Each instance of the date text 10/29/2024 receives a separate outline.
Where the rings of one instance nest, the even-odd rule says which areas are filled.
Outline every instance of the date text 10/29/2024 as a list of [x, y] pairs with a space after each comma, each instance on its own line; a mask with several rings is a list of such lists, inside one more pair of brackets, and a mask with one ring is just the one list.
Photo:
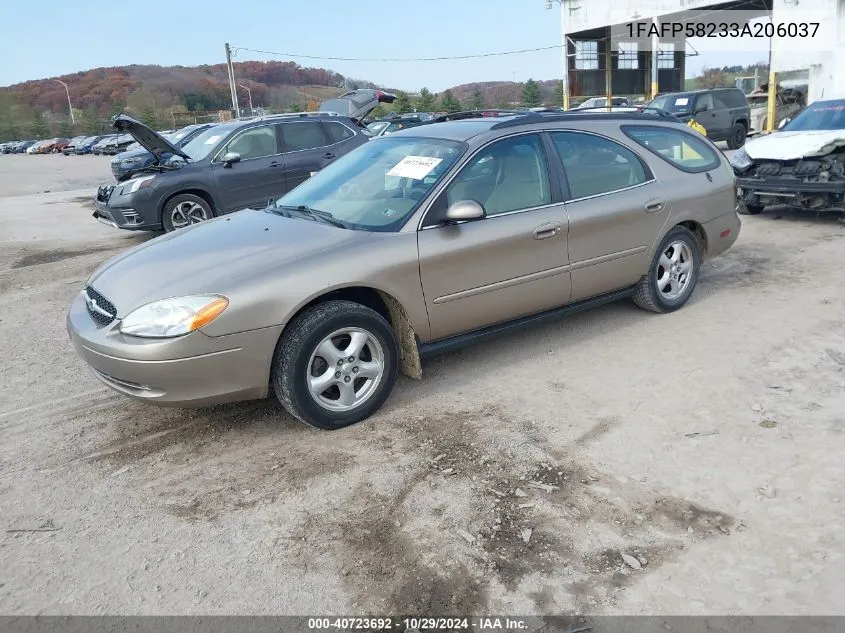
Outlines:
[[506, 617], [496, 617], [454, 618], [446, 617], [442, 618], [412, 617], [401, 618], [381, 617], [342, 617], [338, 618], [308, 618], [308, 629], [312, 630], [341, 631], [365, 631], [369, 630], [386, 631], [393, 629], [400, 631], [515, 631], [528, 630], [528, 623], [525, 619]]

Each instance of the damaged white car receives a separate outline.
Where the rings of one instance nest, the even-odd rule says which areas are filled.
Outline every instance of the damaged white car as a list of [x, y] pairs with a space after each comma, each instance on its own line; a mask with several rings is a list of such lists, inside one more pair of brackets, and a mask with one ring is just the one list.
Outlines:
[[815, 102], [792, 120], [786, 119], [777, 132], [750, 141], [730, 158], [737, 179], [738, 193], [741, 201], [740, 212], [752, 215], [762, 212], [767, 205], [786, 205], [794, 208], [819, 212], [840, 212], [845, 220], [845, 98]]

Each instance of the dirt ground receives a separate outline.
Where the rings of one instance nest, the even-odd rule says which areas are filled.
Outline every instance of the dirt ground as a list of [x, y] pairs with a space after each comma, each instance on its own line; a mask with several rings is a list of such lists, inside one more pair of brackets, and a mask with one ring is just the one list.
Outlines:
[[744, 218], [742, 233], [733, 250], [706, 265], [692, 301], [670, 316], [645, 313], [626, 301], [425, 363], [422, 382], [401, 379], [385, 409], [364, 423], [330, 434], [299, 425], [270, 401], [195, 410], [170, 410], [137, 403], [108, 390], [91, 376], [70, 346], [64, 322], [66, 309], [90, 272], [105, 259], [150, 236], [117, 232], [92, 220], [88, 206], [93, 186], [109, 179], [107, 158], [0, 155], [0, 601], [2, 614], [322, 614], [326, 613], [517, 614], [845, 614], [845, 460], [845, 227], [834, 220], [784, 212]]

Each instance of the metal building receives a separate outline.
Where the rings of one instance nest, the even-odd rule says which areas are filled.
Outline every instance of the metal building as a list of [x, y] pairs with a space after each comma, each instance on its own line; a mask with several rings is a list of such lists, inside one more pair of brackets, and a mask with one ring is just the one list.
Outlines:
[[[811, 11], [817, 20], [835, 25], [835, 50], [816, 48], [809, 39], [804, 50], [779, 50], [776, 37], [771, 40], [771, 70], [777, 72], [806, 70], [809, 76], [808, 101], [839, 93], [845, 93], [845, 72], [835, 72], [845, 60], [845, 0], [734, 0], [730, 2], [714, 2], [710, 0], [554, 0], [560, 4], [565, 74], [564, 78], [565, 108], [569, 106], [569, 98], [603, 95], [643, 95], [648, 99], [655, 94], [683, 90], [688, 48], [685, 35], [653, 37], [646, 47], [641, 39], [626, 37], [622, 26], [634, 22], [644, 22], [658, 26], [683, 21], [687, 11], [705, 11], [717, 22], [725, 11], [741, 10], [746, 17], [771, 15], [773, 23], [778, 23], [784, 15], [793, 20], [797, 9]], [[551, 0], [545, 6], [552, 8]]]

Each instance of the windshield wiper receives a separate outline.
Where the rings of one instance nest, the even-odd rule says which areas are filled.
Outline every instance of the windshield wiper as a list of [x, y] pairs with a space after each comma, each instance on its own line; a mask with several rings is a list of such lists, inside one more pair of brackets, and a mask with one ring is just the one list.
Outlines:
[[300, 205], [296, 206], [292, 205], [280, 205], [275, 208], [286, 210], [292, 210], [303, 214], [314, 219], [321, 220], [339, 228], [349, 228], [347, 223], [335, 218], [330, 212], [314, 209], [306, 205]]

